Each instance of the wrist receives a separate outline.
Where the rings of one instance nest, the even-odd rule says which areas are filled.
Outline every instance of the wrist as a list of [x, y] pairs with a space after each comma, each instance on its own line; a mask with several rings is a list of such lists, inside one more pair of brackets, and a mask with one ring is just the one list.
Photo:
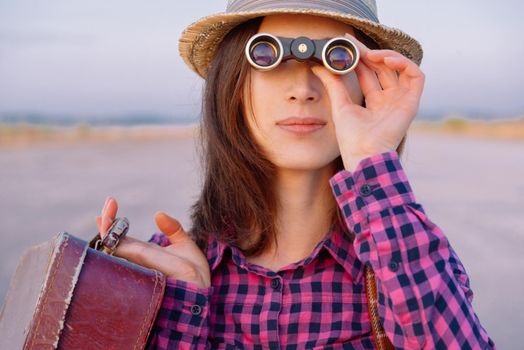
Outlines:
[[373, 155], [361, 155], [361, 156], [354, 157], [356, 156], [343, 158], [344, 169], [350, 172], [354, 172], [358, 165], [362, 160], [363, 160]]
[[354, 172], [355, 170], [358, 166], [363, 160], [383, 153], [390, 152], [392, 151], [390, 150], [387, 150], [383, 151], [379, 151], [372, 153], [359, 154], [347, 155], [343, 155], [342, 158], [345, 170], [349, 171], [350, 172]]

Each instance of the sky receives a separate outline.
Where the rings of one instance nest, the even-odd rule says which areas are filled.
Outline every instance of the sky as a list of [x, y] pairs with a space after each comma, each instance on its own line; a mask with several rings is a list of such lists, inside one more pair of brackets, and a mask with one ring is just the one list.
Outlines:
[[[0, 112], [34, 112], [50, 114], [71, 114], [83, 116], [134, 113], [149, 113], [165, 115], [198, 115], [203, 81], [184, 64], [178, 53], [178, 37], [186, 26], [204, 16], [225, 10], [226, 0], [177, 1], [173, 0], [140, 1], [136, 0], [89, 1], [67, 0], [0, 0]], [[524, 56], [524, 22], [521, 18], [524, 8], [524, 3], [516, 0], [488, 1], [482, 0], [438, 1], [416, 0], [377, 0], [379, 21], [389, 26], [399, 28], [419, 40], [424, 48], [424, 57], [421, 67], [426, 76], [425, 87], [420, 106], [421, 111], [456, 111], [471, 110], [509, 115], [524, 115], [523, 89], [524, 85], [524, 69], [521, 62]]]

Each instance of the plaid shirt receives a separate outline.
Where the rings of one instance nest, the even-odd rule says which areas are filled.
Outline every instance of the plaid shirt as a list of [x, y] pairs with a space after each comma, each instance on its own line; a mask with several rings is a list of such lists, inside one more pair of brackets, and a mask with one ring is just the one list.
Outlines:
[[[426, 215], [421, 205], [417, 204], [396, 152], [390, 151], [363, 159], [354, 171], [339, 170], [329, 181], [348, 228], [355, 233], [353, 241], [335, 224], [307, 258], [284, 267], [276, 272], [248, 262], [240, 250], [211, 238], [207, 252], [211, 273], [211, 287], [199, 288], [190, 283], [169, 278], [163, 302], [149, 340], [147, 349], [374, 349], [365, 289], [364, 264], [370, 264], [376, 275], [380, 319], [389, 338], [397, 349], [494, 349], [495, 345], [481, 325], [471, 305], [473, 294], [466, 271], [442, 231]], [[156, 232], [150, 240], [163, 246], [170, 244], [165, 236]]]

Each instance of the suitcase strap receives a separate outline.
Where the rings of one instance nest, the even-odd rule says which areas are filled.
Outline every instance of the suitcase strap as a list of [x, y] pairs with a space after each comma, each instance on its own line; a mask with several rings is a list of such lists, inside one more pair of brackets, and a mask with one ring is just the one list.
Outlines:
[[365, 264], [365, 268], [366, 290], [368, 305], [368, 312], [369, 312], [373, 336], [377, 349], [382, 350], [388, 350], [395, 349], [390, 340], [387, 336], [380, 322], [378, 311], [377, 292], [374, 270], [367, 264]]

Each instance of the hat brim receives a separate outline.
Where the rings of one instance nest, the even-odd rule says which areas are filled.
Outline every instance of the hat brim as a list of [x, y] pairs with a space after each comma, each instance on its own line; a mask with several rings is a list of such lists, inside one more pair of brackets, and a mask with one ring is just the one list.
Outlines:
[[205, 79], [208, 67], [215, 55], [219, 44], [229, 31], [238, 25], [253, 18], [274, 14], [304, 14], [328, 17], [350, 25], [362, 31], [376, 42], [381, 49], [390, 49], [398, 52], [420, 65], [423, 57], [423, 50], [419, 42], [401, 30], [355, 16], [336, 12], [311, 9], [289, 8], [226, 13], [221, 13], [204, 17], [188, 26], [183, 32], [179, 40], [179, 52], [185, 63], [200, 76]]

